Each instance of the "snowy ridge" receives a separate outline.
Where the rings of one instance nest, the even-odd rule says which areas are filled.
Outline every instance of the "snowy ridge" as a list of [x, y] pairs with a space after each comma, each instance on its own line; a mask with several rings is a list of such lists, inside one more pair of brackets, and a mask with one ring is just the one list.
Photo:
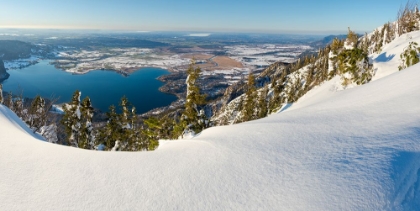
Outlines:
[[20, 138], [25, 139], [33, 139], [45, 141], [43, 137], [33, 132], [18, 116], [9, 109], [6, 107], [2, 105], [0, 105], [0, 116], [3, 118], [0, 118], [0, 124], [2, 129], [0, 131], [2, 134], [0, 137], [0, 139], [10, 139], [12, 140]]

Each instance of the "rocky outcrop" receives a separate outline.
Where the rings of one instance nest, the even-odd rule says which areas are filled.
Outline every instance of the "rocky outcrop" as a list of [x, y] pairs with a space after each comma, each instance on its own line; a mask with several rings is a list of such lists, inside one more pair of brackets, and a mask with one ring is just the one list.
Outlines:
[[7, 77], [8, 79], [10, 75], [6, 72], [6, 70], [4, 66], [4, 63], [1, 59], [0, 62], [0, 82], [7, 79]]

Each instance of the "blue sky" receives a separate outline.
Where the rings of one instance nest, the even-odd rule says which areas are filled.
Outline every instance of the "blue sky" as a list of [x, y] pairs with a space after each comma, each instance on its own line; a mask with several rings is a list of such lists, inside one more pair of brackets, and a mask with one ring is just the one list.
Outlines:
[[1, 3], [0, 22], [0, 28], [46, 28], [79, 29], [125, 30], [134, 31], [179, 31], [230, 32], [298, 33], [320, 33], [345, 32], [350, 27], [358, 32], [368, 32], [388, 21], [394, 21], [401, 5], [405, 4], [406, 0], [59, 0], [7, 0]]

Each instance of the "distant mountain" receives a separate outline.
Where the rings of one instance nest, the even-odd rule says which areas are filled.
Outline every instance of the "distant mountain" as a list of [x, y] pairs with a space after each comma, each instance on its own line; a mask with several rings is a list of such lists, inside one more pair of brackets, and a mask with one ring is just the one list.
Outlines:
[[29, 43], [24, 42], [15, 40], [0, 40], [0, 58], [4, 60], [12, 60], [24, 58], [28, 58], [33, 52], [36, 47], [36, 46]]
[[346, 38], [347, 36], [346, 34], [342, 34], [340, 35], [330, 35], [325, 37], [321, 40], [312, 42], [310, 45], [315, 48], [322, 48], [326, 46], [327, 45], [331, 44], [334, 39], [337, 38], [341, 40]]

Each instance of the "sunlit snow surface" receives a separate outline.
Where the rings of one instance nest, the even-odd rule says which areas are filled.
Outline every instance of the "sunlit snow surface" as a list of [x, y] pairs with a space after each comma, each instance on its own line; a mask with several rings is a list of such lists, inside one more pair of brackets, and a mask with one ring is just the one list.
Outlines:
[[382, 71], [395, 72], [368, 84], [339, 92], [334, 79], [309, 92], [296, 103], [267, 118], [236, 125], [210, 128], [191, 140], [171, 141], [162, 141], [159, 149], [153, 152], [97, 152], [50, 144], [32, 137], [12, 113], [0, 106], [0, 210], [7, 210], [418, 210], [420, 206], [420, 80], [420, 64], [400, 72], [388, 69], [394, 66], [378, 66], [378, 74]]

